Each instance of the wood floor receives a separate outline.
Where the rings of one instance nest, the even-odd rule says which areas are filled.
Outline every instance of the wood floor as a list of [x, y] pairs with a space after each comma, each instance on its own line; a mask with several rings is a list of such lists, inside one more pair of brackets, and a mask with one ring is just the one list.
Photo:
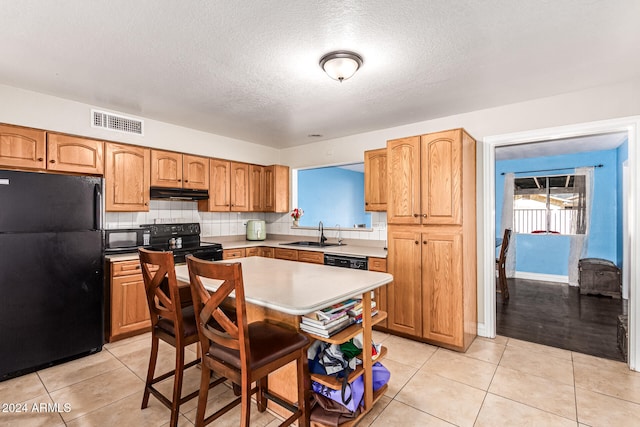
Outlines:
[[619, 361], [623, 361], [623, 355], [617, 345], [617, 316], [623, 313], [623, 300], [607, 297], [591, 295], [580, 295], [579, 289], [565, 284], [516, 279], [508, 279], [510, 299], [503, 303], [501, 293], [497, 293], [497, 334], [508, 337], [537, 343]]

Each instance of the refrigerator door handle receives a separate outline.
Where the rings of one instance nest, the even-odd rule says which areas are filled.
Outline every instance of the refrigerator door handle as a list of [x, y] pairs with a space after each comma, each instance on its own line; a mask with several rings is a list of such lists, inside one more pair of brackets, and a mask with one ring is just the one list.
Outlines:
[[101, 187], [99, 184], [95, 184], [94, 187], [94, 230], [100, 230], [102, 221], [101, 215], [102, 213], [102, 200]]

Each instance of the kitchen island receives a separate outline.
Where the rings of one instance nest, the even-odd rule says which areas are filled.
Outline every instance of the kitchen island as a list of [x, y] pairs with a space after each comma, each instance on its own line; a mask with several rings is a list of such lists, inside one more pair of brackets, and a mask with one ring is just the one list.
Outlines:
[[[308, 334], [310, 338], [335, 343], [340, 343], [362, 333], [364, 349], [371, 349], [371, 330], [373, 323], [386, 317], [386, 313], [380, 312], [372, 319], [371, 314], [371, 291], [392, 281], [392, 276], [386, 273], [349, 269], [261, 257], [246, 257], [227, 262], [242, 262], [243, 275], [248, 321], [266, 319], [299, 331], [300, 316], [345, 300], [354, 297], [363, 299], [363, 322], [352, 326], [327, 339]], [[276, 393], [295, 400], [296, 393], [295, 364], [291, 364], [269, 377], [269, 388]], [[386, 387], [381, 388], [374, 395], [372, 387], [372, 359], [365, 357], [361, 368], [357, 370], [350, 376], [351, 380], [360, 374], [364, 376], [365, 390], [363, 402], [363, 415], [369, 411], [373, 405], [384, 393]], [[176, 268], [177, 279], [185, 284], [190, 281], [187, 267], [179, 264]], [[341, 382], [332, 382], [333, 378], [312, 375], [312, 379], [330, 387], [340, 387]], [[220, 285], [222, 281], [210, 280], [203, 280], [204, 286], [213, 291]]]

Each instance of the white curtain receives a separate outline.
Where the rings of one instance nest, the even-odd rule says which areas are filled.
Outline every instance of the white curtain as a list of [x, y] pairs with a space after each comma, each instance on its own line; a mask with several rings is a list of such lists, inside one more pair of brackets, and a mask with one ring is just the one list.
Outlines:
[[591, 211], [593, 196], [593, 181], [594, 167], [586, 167], [582, 168], [576, 168], [575, 175], [585, 175], [585, 234], [573, 234], [570, 238], [570, 248], [568, 266], [569, 286], [579, 286], [578, 281], [579, 275], [578, 264], [580, 259], [585, 257], [587, 253], [588, 239], [590, 231]]
[[504, 182], [503, 201], [501, 219], [500, 233], [499, 237], [502, 238], [504, 235], [504, 230], [508, 228], [512, 230], [511, 237], [507, 253], [506, 268], [506, 275], [509, 279], [515, 277], [516, 257], [516, 235], [513, 231], [513, 215], [514, 193], [514, 173], [506, 173]]

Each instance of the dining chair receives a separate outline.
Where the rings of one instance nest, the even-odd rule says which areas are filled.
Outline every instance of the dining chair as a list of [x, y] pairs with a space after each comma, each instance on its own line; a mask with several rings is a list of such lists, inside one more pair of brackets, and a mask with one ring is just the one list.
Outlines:
[[507, 228], [504, 231], [499, 257], [496, 260], [496, 268], [498, 275], [498, 281], [503, 301], [508, 300], [510, 296], [509, 293], [508, 284], [506, 274], [506, 263], [507, 253], [509, 246], [511, 234], [512, 230]]
[[[199, 389], [181, 398], [184, 370], [200, 363], [200, 358], [185, 364], [185, 347], [199, 341], [193, 305], [183, 299], [176, 279], [173, 252], [162, 252], [139, 249], [139, 256], [151, 320], [152, 346], [141, 409], [145, 409], [148, 405], [150, 394], [154, 395], [159, 401], [171, 410], [170, 427], [177, 426], [180, 405], [197, 396]], [[160, 339], [176, 348], [176, 361], [174, 369], [161, 375], [155, 376], [155, 371]], [[171, 399], [166, 397], [153, 386], [164, 379], [174, 376], [173, 394]]]
[[[199, 336], [202, 350], [202, 376], [195, 425], [201, 427], [215, 420], [237, 405], [241, 405], [240, 426], [249, 426], [251, 397], [255, 393], [258, 412], [266, 411], [268, 399], [285, 408], [292, 413], [280, 426], [287, 426], [297, 420], [300, 426], [309, 426], [309, 411], [308, 407], [310, 384], [308, 373], [307, 349], [310, 339], [296, 331], [264, 321], [248, 323], [241, 263], [225, 263], [200, 260], [188, 255], [187, 262]], [[207, 381], [210, 369], [230, 380], [240, 388], [240, 396], [205, 419], [208, 392]], [[268, 375], [292, 361], [296, 361], [297, 383], [297, 405], [281, 396], [271, 395], [268, 390]], [[232, 304], [235, 308], [236, 322], [232, 321], [222, 309], [222, 304]], [[210, 327], [212, 318], [222, 329]], [[206, 288], [204, 283], [212, 284], [216, 289]]]

